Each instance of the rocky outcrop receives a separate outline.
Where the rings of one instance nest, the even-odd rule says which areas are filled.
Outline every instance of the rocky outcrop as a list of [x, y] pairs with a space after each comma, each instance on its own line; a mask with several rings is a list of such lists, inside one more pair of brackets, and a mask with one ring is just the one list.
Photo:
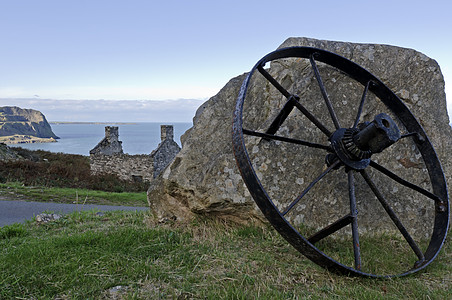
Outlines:
[[[199, 108], [194, 119], [194, 126], [181, 138], [183, 146], [181, 151], [158, 179], [153, 182], [148, 192], [149, 205], [159, 218], [189, 219], [195, 214], [217, 215], [243, 222], [261, 221], [262, 217], [245, 187], [232, 153], [231, 129], [233, 108], [245, 74], [230, 80], [222, 90]], [[361, 65], [379, 78], [401, 98], [421, 123], [435, 147], [450, 187], [452, 175], [452, 162], [449, 157], [452, 146], [452, 132], [447, 115], [443, 76], [437, 63], [423, 54], [411, 49], [385, 45], [344, 43], [303, 38], [290, 38], [279, 47], [298, 46], [308, 46], [320, 48], [337, 53]], [[297, 196], [323, 170], [325, 155], [316, 150], [295, 147], [290, 144], [249, 137], [247, 141], [247, 148], [257, 174], [276, 205], [282, 207]], [[322, 227], [348, 212], [347, 179], [332, 177], [326, 178], [312, 189], [290, 218], [296, 223], [316, 227]], [[302, 60], [282, 60], [271, 64], [269, 71], [289, 92], [296, 92], [309, 108], [319, 119], [332, 126], [309, 62]], [[434, 216], [424, 208], [433, 206], [432, 202], [374, 172], [370, 174], [378, 186], [383, 187], [396, 213], [400, 214], [407, 227], [423, 236], [428, 236]], [[265, 128], [286, 101], [268, 81], [257, 75], [251, 83], [244, 110], [244, 125], [256, 130]], [[421, 157], [410, 139], [406, 138], [395, 146], [373, 158], [406, 179], [427, 189], [426, 174]], [[325, 65], [319, 64], [319, 68], [324, 77], [325, 85], [339, 118], [348, 124], [354, 117], [363, 89], [362, 85], [354, 86], [345, 75]], [[385, 229], [394, 227], [368, 188], [357, 188], [360, 230], [375, 227]], [[301, 136], [305, 140], [324, 143], [322, 136], [305, 117], [294, 110], [277, 133], [286, 136]], [[389, 111], [370, 95], [362, 115], [364, 120], [371, 121], [376, 114]], [[358, 185], [366, 186], [361, 178], [356, 178]]]
[[41, 138], [29, 135], [23, 135], [15, 134], [17, 135], [7, 136], [0, 136], [0, 143], [11, 144], [24, 144], [39, 143], [43, 143], [56, 142], [56, 139], [52, 138]]
[[23, 159], [23, 157], [18, 154], [12, 149], [5, 144], [4, 143], [0, 143], [0, 161], [16, 160]]
[[20, 143], [21, 139], [20, 137], [33, 137], [52, 140], [54, 141], [59, 138], [53, 132], [44, 115], [39, 111], [31, 109], [24, 109], [17, 107], [11, 107], [7, 106], [5, 107], [0, 107], [0, 137], [8, 137], [13, 136], [18, 137], [13, 139], [3, 139], [7, 143]]

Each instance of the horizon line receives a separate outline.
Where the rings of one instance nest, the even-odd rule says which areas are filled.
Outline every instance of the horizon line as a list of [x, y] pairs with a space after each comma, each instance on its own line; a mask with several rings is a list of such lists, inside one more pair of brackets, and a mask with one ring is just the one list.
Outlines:
[[52, 98], [30, 97], [0, 97], [0, 100], [42, 100], [63, 101], [167, 101], [188, 100], [194, 100], [205, 101], [211, 98], [212, 97], [194, 98], [176, 98], [156, 99], [131, 99], [133, 98], [127, 99], [86, 99], [88, 98], [82, 99], [60, 99]]

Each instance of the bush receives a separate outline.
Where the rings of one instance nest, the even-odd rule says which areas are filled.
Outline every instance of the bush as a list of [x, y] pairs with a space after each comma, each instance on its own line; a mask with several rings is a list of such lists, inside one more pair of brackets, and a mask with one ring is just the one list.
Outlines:
[[147, 190], [148, 184], [144, 183], [121, 180], [117, 175], [111, 174], [92, 175], [90, 171], [89, 157], [86, 156], [60, 153], [54, 153], [40, 150], [34, 151], [19, 148], [15, 148], [17, 153], [26, 159], [11, 161], [0, 161], [0, 182], [13, 181], [19, 181], [27, 185], [36, 185], [50, 187], [82, 188], [112, 192], [141, 192]]

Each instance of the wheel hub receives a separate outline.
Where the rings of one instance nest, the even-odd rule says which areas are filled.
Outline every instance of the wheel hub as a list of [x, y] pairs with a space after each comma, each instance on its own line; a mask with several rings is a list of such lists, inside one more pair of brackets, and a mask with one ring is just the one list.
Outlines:
[[337, 157], [348, 167], [357, 170], [361, 170], [365, 168], [369, 165], [372, 154], [379, 153], [393, 144], [398, 141], [401, 137], [400, 131], [395, 123], [389, 115], [381, 113], [371, 122], [360, 123], [357, 127], [351, 128], [341, 128], [335, 131], [330, 138], [331, 145], [336, 154], [329, 154], [326, 159], [327, 165], [330, 166]]
[[[291, 47], [276, 50], [258, 61], [243, 82], [237, 100], [233, 117], [233, 149], [239, 170], [252, 197], [266, 218], [281, 235], [299, 251], [314, 262], [329, 270], [344, 274], [371, 277], [392, 277], [408, 275], [423, 269], [435, 259], [445, 241], [449, 225], [449, 202], [445, 177], [433, 147], [422, 127], [401, 100], [380, 80], [360, 66], [345, 58], [325, 50], [308, 47]], [[296, 145], [329, 153], [326, 157], [328, 168], [319, 170], [318, 174], [293, 201], [288, 202], [284, 208], [279, 208], [263, 185], [247, 152], [245, 136], [252, 136]], [[355, 190], [359, 183], [354, 180], [356, 175], [362, 177], [361, 183], [373, 194], [417, 258], [413, 268], [390, 275], [384, 274], [374, 274], [366, 270], [366, 261], [362, 269], [358, 217], [358, 201]], [[310, 200], [304, 197], [326, 176], [343, 176], [343, 172], [337, 170], [344, 164], [348, 185], [349, 213], [334, 220], [307, 238], [295, 228], [300, 224], [296, 224], [286, 215], [298, 213], [293, 209], [298, 203]], [[326, 124], [305, 106], [305, 102], [294, 95], [263, 67], [266, 63], [285, 58], [308, 59], [335, 129], [331, 131]], [[392, 208], [393, 203], [385, 198], [391, 182], [405, 187], [408, 192], [426, 199], [422, 201], [434, 201], [434, 225], [431, 239], [425, 252], [421, 248], [405, 226], [403, 221]], [[245, 98], [252, 78], [256, 70], [278, 91], [288, 100], [276, 116], [272, 116], [271, 124], [266, 131], [243, 127], [243, 111]], [[352, 126], [348, 128], [343, 128], [330, 99], [318, 68], [317, 61], [328, 65], [344, 73], [365, 87]], [[429, 190], [419, 186], [400, 176], [371, 159], [372, 155], [383, 151], [399, 140], [410, 136], [421, 157], [427, 171]], [[279, 129], [293, 109], [297, 110], [328, 138], [329, 144], [321, 144], [306, 140], [277, 135]], [[354, 267], [350, 266], [351, 262], [339, 262], [314, 245], [318, 242], [333, 235], [350, 224], [351, 230], [353, 254], [345, 259], [354, 258]], [[402, 136], [396, 124], [387, 114], [378, 114], [372, 122], [360, 122], [368, 98], [368, 92], [375, 95], [374, 101], [384, 104], [390, 113], [402, 126], [404, 133]], [[389, 182], [389, 185], [373, 181], [372, 176]], [[432, 205], [422, 203], [415, 206], [429, 208]], [[304, 167], [311, 167], [306, 159]], [[365, 259], [381, 264], [369, 257]], [[335, 196], [342, 200], [342, 193]], [[251, 110], [257, 108], [250, 105]]]

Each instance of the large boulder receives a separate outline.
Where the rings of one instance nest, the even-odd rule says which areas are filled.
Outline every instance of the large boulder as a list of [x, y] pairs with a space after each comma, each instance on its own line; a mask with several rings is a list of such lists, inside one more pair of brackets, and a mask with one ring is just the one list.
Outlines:
[[[246, 189], [233, 155], [231, 138], [232, 114], [239, 90], [246, 74], [230, 80], [220, 92], [202, 105], [194, 116], [194, 126], [182, 136], [183, 148], [172, 163], [152, 184], [148, 192], [148, 200], [152, 211], [160, 218], [190, 219], [195, 214], [204, 214], [230, 218], [242, 223], [261, 222], [263, 218]], [[289, 38], [279, 47], [306, 46], [320, 48], [342, 55], [367, 69], [382, 81], [403, 100], [422, 125], [435, 148], [450, 186], [452, 175], [452, 160], [448, 157], [452, 144], [452, 132], [447, 115], [443, 76], [436, 61], [415, 50], [386, 45], [345, 43], [302, 38]], [[247, 148], [257, 174], [268, 193], [278, 207], [283, 208], [299, 194], [324, 168], [325, 152], [297, 147], [290, 144], [248, 137]], [[320, 228], [345, 215], [349, 209], [346, 176], [329, 176], [315, 186], [288, 217], [296, 223]], [[422, 236], [429, 236], [433, 218], [432, 201], [371, 170], [370, 174], [377, 186], [381, 187], [395, 211], [410, 230]], [[299, 95], [309, 110], [331, 128], [333, 127], [308, 60], [297, 59], [272, 62], [269, 71], [286, 89]], [[286, 100], [267, 80], [256, 74], [251, 82], [244, 107], [244, 127], [257, 130], [265, 130]], [[406, 138], [372, 158], [407, 180], [428, 189], [428, 178], [420, 155], [411, 138]], [[336, 113], [343, 124], [352, 124], [364, 88], [331, 67], [318, 63], [328, 94], [334, 102]], [[360, 230], [364, 231], [373, 228], [385, 230], [395, 228], [361, 177], [356, 175]], [[327, 144], [325, 137], [304, 117], [294, 110], [278, 131], [278, 135], [301, 137], [306, 140]], [[372, 121], [374, 116], [383, 111], [395, 117], [370, 94], [363, 111], [362, 120]]]

